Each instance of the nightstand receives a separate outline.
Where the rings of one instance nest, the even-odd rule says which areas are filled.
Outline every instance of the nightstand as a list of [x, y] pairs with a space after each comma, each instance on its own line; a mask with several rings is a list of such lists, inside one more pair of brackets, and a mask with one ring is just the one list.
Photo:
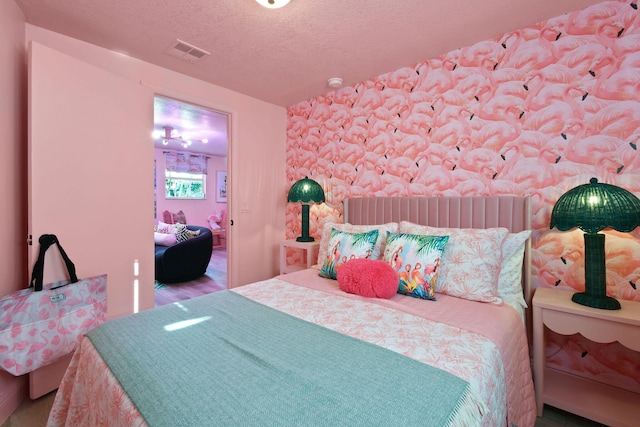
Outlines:
[[[317, 261], [320, 243], [316, 241], [310, 242], [299, 242], [295, 240], [287, 240], [280, 243], [280, 274], [289, 273], [307, 268], [311, 268]], [[303, 250], [305, 254], [306, 264], [287, 264], [287, 248], [295, 248]]]
[[634, 393], [546, 367], [544, 336], [545, 326], [554, 332], [564, 335], [580, 334], [592, 341], [600, 343], [608, 343], [616, 341], [633, 350], [640, 352], [640, 303], [631, 301], [619, 300], [622, 306], [621, 310], [606, 310], [593, 308], [574, 303], [571, 299], [573, 292], [547, 288], [537, 288], [533, 298], [533, 357], [534, 381], [538, 416], [541, 416], [544, 403], [610, 426], [637, 426], [640, 419], [640, 394]]

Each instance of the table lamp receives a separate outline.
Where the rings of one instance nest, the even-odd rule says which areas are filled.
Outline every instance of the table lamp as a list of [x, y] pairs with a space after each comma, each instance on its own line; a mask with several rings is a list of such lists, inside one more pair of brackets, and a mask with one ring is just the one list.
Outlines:
[[630, 192], [617, 186], [598, 182], [597, 178], [591, 178], [590, 183], [577, 186], [563, 194], [554, 205], [551, 216], [550, 227], [565, 231], [577, 227], [584, 231], [585, 257], [585, 292], [574, 293], [571, 300], [582, 305], [602, 309], [615, 310], [621, 307], [617, 300], [606, 295], [605, 240], [605, 235], [598, 232], [606, 228], [611, 228], [621, 232], [630, 232], [640, 225], [640, 199]]
[[316, 181], [312, 180], [305, 176], [305, 178], [298, 181], [290, 188], [288, 195], [288, 202], [302, 203], [302, 234], [295, 240], [301, 242], [310, 242], [315, 241], [313, 237], [309, 236], [309, 216], [310, 204], [315, 203], [321, 203], [325, 202], [325, 197], [323, 189]]

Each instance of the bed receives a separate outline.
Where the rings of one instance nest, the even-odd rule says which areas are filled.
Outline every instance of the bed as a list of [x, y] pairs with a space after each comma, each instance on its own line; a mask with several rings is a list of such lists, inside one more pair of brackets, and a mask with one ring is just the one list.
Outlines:
[[[531, 218], [528, 198], [499, 195], [495, 197], [465, 197], [353, 198], [344, 201], [344, 224], [325, 224], [317, 267], [166, 306], [107, 322], [83, 339], [72, 360], [56, 396], [48, 422], [48, 426], [101, 425], [143, 426], [246, 425], [329, 425], [534, 426], [536, 415], [528, 346], [525, 307], [530, 300], [529, 241]], [[375, 246], [379, 257], [387, 258], [396, 238], [445, 243], [437, 279], [444, 286], [431, 301], [397, 293], [390, 298], [372, 298], [342, 291], [343, 276], [336, 280], [318, 275], [329, 264], [331, 236], [373, 235], [389, 238], [387, 248]], [[478, 256], [468, 260], [476, 271], [459, 273], [470, 265], [457, 267], [470, 247]], [[483, 288], [485, 270], [494, 273], [491, 295]], [[506, 271], [511, 269], [510, 284], [499, 291]], [[489, 240], [498, 245], [496, 254], [489, 250]], [[460, 242], [472, 242], [459, 253]], [[506, 269], [507, 258], [517, 266]], [[498, 262], [497, 273], [489, 262]]]

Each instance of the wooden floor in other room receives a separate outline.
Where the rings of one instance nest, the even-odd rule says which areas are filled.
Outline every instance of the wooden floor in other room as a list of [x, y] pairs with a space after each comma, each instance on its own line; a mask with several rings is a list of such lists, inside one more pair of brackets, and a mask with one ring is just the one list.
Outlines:
[[155, 307], [179, 301], [186, 300], [221, 290], [227, 289], [227, 253], [226, 249], [214, 249], [212, 255], [211, 259], [204, 276], [195, 280], [183, 283], [165, 284], [156, 283], [155, 288]]

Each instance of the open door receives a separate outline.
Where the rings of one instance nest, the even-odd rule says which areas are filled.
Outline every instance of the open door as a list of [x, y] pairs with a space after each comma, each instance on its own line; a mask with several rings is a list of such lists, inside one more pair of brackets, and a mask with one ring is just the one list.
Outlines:
[[[153, 277], [154, 273], [153, 234], [149, 218], [153, 218], [153, 150], [151, 140], [153, 125], [153, 92], [148, 88], [110, 73], [100, 68], [32, 41], [30, 48], [29, 81], [29, 233], [34, 241], [29, 251], [29, 267], [33, 266], [38, 252], [38, 237], [42, 234], [55, 234], [76, 266], [78, 278], [106, 273], [108, 277], [108, 317], [113, 318], [132, 313], [137, 295], [140, 310], [154, 307]], [[49, 262], [58, 258], [53, 250], [46, 261], [45, 282], [66, 278], [62, 263]], [[134, 284], [135, 280], [140, 286], [138, 292]]]

